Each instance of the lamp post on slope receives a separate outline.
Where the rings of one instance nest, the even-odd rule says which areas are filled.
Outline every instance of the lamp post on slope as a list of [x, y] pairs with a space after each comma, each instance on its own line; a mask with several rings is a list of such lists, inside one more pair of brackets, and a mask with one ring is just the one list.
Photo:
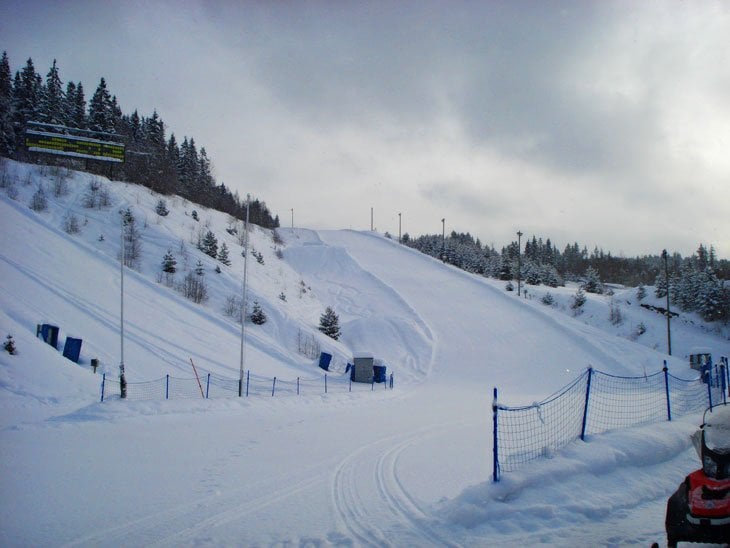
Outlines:
[[523, 234], [519, 229], [517, 233], [518, 237], [518, 269], [517, 273], [518, 287], [518, 298], [521, 294], [521, 237]]
[[[247, 274], [248, 250], [249, 222], [249, 215], [250, 195], [248, 193], [246, 203], [246, 218], [244, 230], [244, 272], [242, 286], [241, 334], [240, 349], [239, 393], [240, 398], [243, 393], [243, 382], [245, 354], [245, 334], [246, 312], [247, 290]], [[293, 217], [293, 209], [292, 211], [292, 219]]]
[[671, 343], [670, 318], [671, 320], [670, 305], [670, 299], [669, 292], [670, 288], [669, 284], [668, 261], [668, 254], [665, 248], [662, 252], [662, 257], [664, 261], [665, 271], [666, 297], [666, 307], [667, 329], [667, 343], [668, 353], [671, 357], [672, 354]]

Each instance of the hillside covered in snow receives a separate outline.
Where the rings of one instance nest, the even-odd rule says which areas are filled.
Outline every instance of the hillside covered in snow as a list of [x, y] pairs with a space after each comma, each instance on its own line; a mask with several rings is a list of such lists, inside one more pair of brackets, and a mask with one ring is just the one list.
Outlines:
[[[498, 386], [503, 404], [520, 405], [542, 400], [590, 367], [615, 375], [638, 376], [659, 372], [665, 359], [672, 374], [692, 379], [686, 356], [696, 347], [708, 348], [715, 357], [730, 355], [727, 326], [705, 324], [696, 315], [682, 314], [672, 320], [672, 356], [666, 355], [666, 318], [641, 304], [662, 305], [650, 295], [639, 303], [634, 289], [615, 288], [612, 295], [590, 295], [579, 312], [570, 307], [576, 288], [527, 287], [527, 297], [505, 291], [503, 283], [468, 274], [373, 232], [251, 228], [246, 268], [249, 314], [255, 301], [267, 316], [264, 325], [245, 323], [244, 369], [254, 376], [292, 384], [302, 378], [320, 387], [326, 373], [317, 364], [319, 350], [334, 355], [328, 379], [343, 389], [271, 395], [99, 401], [102, 375], [114, 382], [120, 370], [121, 223], [126, 210], [134, 217], [139, 247], [134, 267], [124, 269], [124, 366], [129, 384], [195, 374], [237, 380], [241, 364], [241, 326], [238, 320], [244, 267], [242, 223], [224, 214], [138, 186], [77, 172], [2, 160], [0, 199], [0, 337], [13, 336], [18, 354], [0, 353], [0, 490], [0, 542], [4, 545], [286, 545], [426, 545], [623, 544], [662, 541], [665, 499], [698, 463], [688, 437], [701, 419], [695, 413], [674, 421], [609, 432], [571, 446], [491, 484], [491, 394]], [[394, 374], [394, 390], [366, 386], [349, 392], [345, 367], [357, 353], [372, 353]], [[37, 324], [59, 325], [61, 342], [68, 336], [83, 339], [80, 362], [75, 364], [35, 336]], [[328, 306], [338, 314], [342, 335], [337, 342], [318, 331], [320, 317]], [[189, 274], [204, 280], [207, 297], [198, 303], [185, 296], [184, 281]], [[214, 258], [198, 248], [209, 232], [214, 234], [219, 251]], [[163, 272], [165, 256], [174, 257], [175, 273]], [[219, 254], [225, 243], [228, 259]]]

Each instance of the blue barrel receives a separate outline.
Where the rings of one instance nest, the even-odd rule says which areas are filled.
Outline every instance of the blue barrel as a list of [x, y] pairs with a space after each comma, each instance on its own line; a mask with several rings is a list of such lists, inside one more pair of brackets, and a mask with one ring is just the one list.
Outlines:
[[65, 343], [63, 352], [63, 356], [77, 364], [79, 360], [82, 342], [82, 339], [67, 337]]
[[328, 353], [322, 352], [321, 351], [319, 363], [319, 367], [326, 371], [329, 371], [329, 366], [331, 362], [332, 358], [332, 355]]
[[386, 382], [386, 371], [387, 367], [380, 365], [373, 366], [374, 380], [375, 383], [382, 383]]
[[59, 327], [49, 324], [41, 324], [41, 338], [48, 344], [52, 346], [57, 349], [58, 347], [58, 341]]

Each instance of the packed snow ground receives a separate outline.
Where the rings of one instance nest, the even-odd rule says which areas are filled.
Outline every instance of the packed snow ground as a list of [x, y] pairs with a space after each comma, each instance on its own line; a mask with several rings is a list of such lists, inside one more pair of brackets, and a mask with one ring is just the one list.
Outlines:
[[[497, 385], [503, 404], [516, 405], [541, 400], [591, 366], [613, 374], [636, 375], [658, 371], [666, 358], [674, 375], [692, 378], [685, 358], [693, 346], [709, 347], [715, 356], [730, 354], [728, 338], [685, 315], [673, 323], [673, 358], [663, 354], [665, 318], [639, 307], [631, 290], [618, 290], [613, 298], [626, 320], [616, 327], [608, 322], [608, 297], [590, 295], [583, 314], [573, 318], [567, 306], [575, 288], [551, 290], [557, 302], [552, 308], [539, 303], [544, 288], [528, 288], [528, 299], [505, 292], [501, 283], [466, 274], [371, 232], [281, 229], [283, 259], [279, 259], [269, 231], [254, 229], [251, 244], [264, 255], [264, 264], [249, 260], [250, 299], [261, 303], [270, 321], [263, 326], [247, 325], [246, 368], [257, 374], [285, 379], [323, 376], [315, 361], [297, 352], [302, 335], [334, 354], [338, 372], [354, 352], [368, 351], [384, 361], [395, 378], [395, 389], [276, 397], [98, 402], [101, 371], [115, 377], [119, 362], [119, 209], [130, 206], [142, 229], [143, 252], [139, 272], [125, 270], [125, 363], [128, 382], [140, 382], [168, 375], [191, 378], [190, 357], [201, 372], [238, 378], [240, 326], [221, 312], [227, 298], [240, 292], [243, 264], [235, 220], [175, 198], [168, 199], [169, 216], [155, 215], [157, 196], [144, 188], [101, 180], [111, 193], [112, 206], [98, 210], [82, 207], [91, 176], [69, 172], [66, 194], [56, 197], [51, 190], [65, 172], [7, 162], [0, 166], [5, 183], [0, 193], [0, 338], [12, 333], [20, 354], [0, 353], [0, 543], [4, 545], [323, 545], [623, 545], [662, 542], [665, 501], [688, 472], [699, 466], [689, 438], [700, 420], [698, 416], [591, 437], [491, 484], [491, 392]], [[212, 296], [205, 305], [196, 305], [157, 281], [163, 255], [170, 248], [177, 256], [180, 278], [201, 259]], [[37, 322], [59, 324], [62, 334], [83, 338], [81, 364], [74, 364], [34, 336]], [[214, 273], [217, 262], [199, 252], [194, 244], [201, 226], [212, 230], [231, 250], [232, 265]], [[337, 343], [317, 333], [318, 318], [328, 305], [339, 314], [344, 337]], [[46, 185], [49, 208], [37, 214], [27, 207], [39, 184]], [[80, 232], [71, 236], [62, 229], [72, 214], [80, 221]], [[98, 357], [103, 369], [94, 375], [88, 363]], [[642, 336], [634, 336], [639, 321], [648, 329]]]

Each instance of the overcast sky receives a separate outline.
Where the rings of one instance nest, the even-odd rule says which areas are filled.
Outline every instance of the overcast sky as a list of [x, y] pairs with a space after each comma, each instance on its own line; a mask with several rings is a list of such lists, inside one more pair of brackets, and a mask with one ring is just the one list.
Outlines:
[[444, 217], [447, 231], [469, 232], [498, 248], [516, 238], [516, 231], [549, 238], [561, 248], [574, 241], [629, 256], [661, 252], [663, 248], [690, 255], [701, 242], [715, 247], [721, 257], [730, 258], [730, 3], [722, 1], [433, 2], [425, 1], [238, 2], [0, 1], [0, 50], [7, 50], [14, 72], [31, 56], [43, 78], [56, 57], [63, 82], [82, 81], [89, 99], [102, 75], [124, 111], [150, 115], [155, 108], [177, 138], [192, 136], [211, 156], [218, 181], [264, 200], [288, 227], [293, 207], [297, 227], [369, 229], [372, 206], [376, 230], [398, 235], [398, 212], [402, 213], [403, 233], [440, 233]]

